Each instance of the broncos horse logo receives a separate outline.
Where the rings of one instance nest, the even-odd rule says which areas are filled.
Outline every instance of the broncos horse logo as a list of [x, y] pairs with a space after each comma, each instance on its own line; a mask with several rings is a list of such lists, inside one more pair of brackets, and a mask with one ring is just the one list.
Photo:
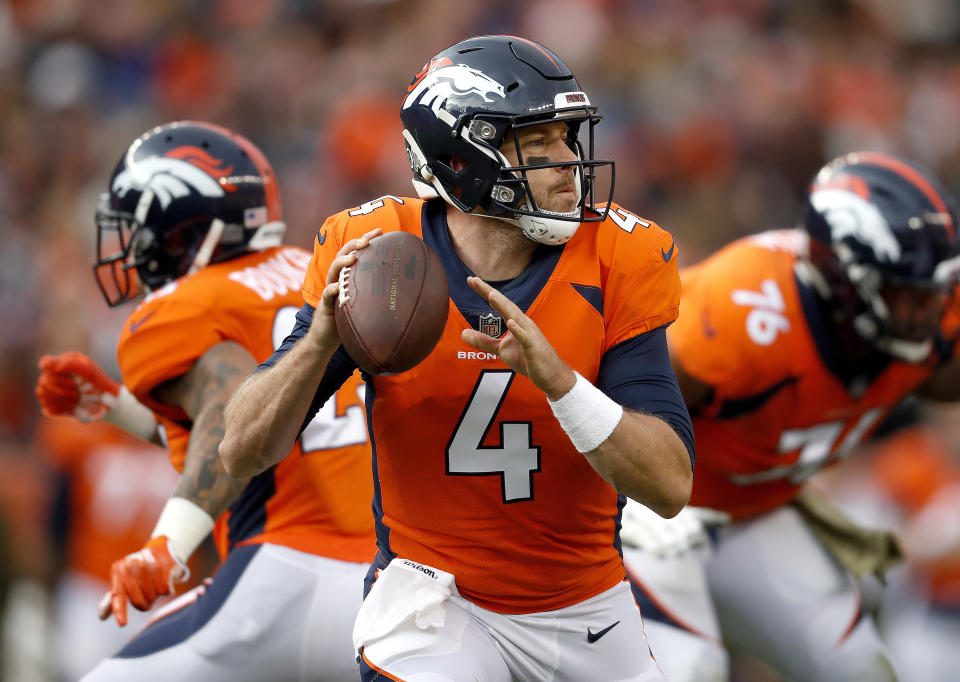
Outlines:
[[822, 213], [830, 227], [833, 240], [839, 241], [848, 236], [852, 236], [860, 242], [871, 248], [879, 262], [896, 263], [900, 260], [901, 248], [890, 227], [880, 210], [857, 192], [827, 187], [814, 189], [810, 195], [810, 201], [817, 211]]
[[440, 110], [450, 97], [464, 98], [473, 95], [479, 96], [485, 102], [490, 103], [494, 101], [493, 97], [505, 98], [505, 90], [504, 86], [478, 70], [462, 64], [448, 64], [427, 72], [409, 93], [404, 101], [403, 110], [417, 103], [429, 107], [439, 117]]
[[112, 191], [121, 198], [131, 189], [141, 191], [148, 189], [152, 191], [164, 210], [174, 199], [190, 195], [191, 189], [206, 197], [221, 197], [228, 191], [235, 190], [234, 186], [220, 181], [232, 171], [233, 166], [222, 167], [223, 162], [197, 147], [187, 146], [171, 150], [165, 157], [155, 157], [133, 162], [113, 179]]

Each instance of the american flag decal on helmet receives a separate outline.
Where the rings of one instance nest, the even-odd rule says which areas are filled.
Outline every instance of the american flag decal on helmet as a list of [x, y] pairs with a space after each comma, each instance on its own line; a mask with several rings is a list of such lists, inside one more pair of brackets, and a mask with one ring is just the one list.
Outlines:
[[247, 208], [244, 212], [244, 227], [248, 228], [257, 227], [267, 222], [268, 216], [268, 212], [266, 206], [261, 207]]

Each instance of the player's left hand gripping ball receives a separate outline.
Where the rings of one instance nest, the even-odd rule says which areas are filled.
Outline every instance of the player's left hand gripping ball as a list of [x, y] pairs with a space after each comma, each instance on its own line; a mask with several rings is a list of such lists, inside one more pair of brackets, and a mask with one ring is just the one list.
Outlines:
[[166, 536], [158, 536], [150, 540], [140, 551], [129, 554], [112, 564], [110, 577], [111, 589], [104, 596], [100, 603], [98, 612], [101, 620], [107, 619], [112, 612], [119, 626], [124, 626], [127, 622], [127, 599], [135, 607], [142, 611], [149, 610], [158, 596], [172, 594], [175, 583], [184, 582], [189, 579], [189, 568], [177, 558], [173, 552], [172, 544]]
[[41, 372], [34, 391], [46, 416], [72, 416], [84, 422], [101, 420], [115, 404], [121, 385], [109, 376], [91, 359], [80, 352], [72, 351], [55, 356], [43, 355], [38, 362]]

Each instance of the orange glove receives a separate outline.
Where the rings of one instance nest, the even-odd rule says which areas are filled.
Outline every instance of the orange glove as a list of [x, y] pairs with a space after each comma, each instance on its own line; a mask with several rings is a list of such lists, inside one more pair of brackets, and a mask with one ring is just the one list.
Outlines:
[[119, 626], [124, 626], [127, 622], [127, 600], [140, 611], [149, 610], [158, 596], [172, 594], [175, 583], [182, 583], [189, 579], [189, 568], [174, 555], [171, 541], [165, 536], [152, 537], [140, 551], [129, 554], [112, 564], [110, 577], [111, 589], [104, 596], [99, 605], [99, 618], [104, 621], [113, 613]]
[[91, 359], [80, 352], [71, 351], [55, 356], [43, 355], [38, 362], [41, 372], [36, 385], [35, 391], [45, 416], [72, 416], [85, 423], [102, 419], [117, 402], [117, 397], [120, 391], [120, 384], [109, 376]]

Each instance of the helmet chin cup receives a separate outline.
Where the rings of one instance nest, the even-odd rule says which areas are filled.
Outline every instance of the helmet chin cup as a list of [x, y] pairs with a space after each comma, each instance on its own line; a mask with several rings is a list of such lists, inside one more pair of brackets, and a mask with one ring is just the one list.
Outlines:
[[882, 336], [876, 339], [874, 343], [879, 350], [891, 356], [912, 364], [919, 363], [927, 359], [933, 349], [934, 345], [932, 340], [924, 341], [910, 341], [893, 337], [886, 336]]
[[537, 216], [519, 215], [518, 217], [506, 221], [518, 226], [528, 238], [536, 242], [548, 245], [560, 245], [565, 243], [573, 237], [580, 225], [579, 221], [561, 220]]

